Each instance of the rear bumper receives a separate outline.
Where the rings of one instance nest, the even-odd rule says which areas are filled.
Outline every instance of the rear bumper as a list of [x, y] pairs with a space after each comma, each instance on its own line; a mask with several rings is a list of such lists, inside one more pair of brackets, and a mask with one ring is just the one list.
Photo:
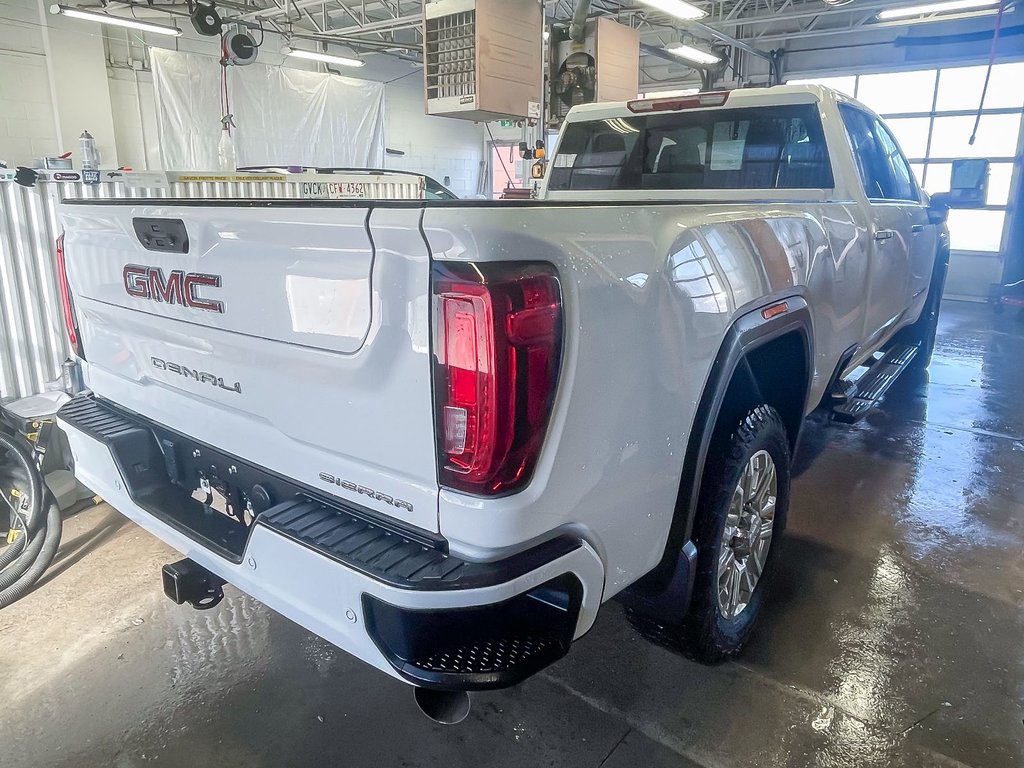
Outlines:
[[[394, 677], [419, 686], [448, 690], [499, 688], [515, 684], [566, 654], [572, 641], [592, 627], [603, 594], [604, 568], [598, 555], [586, 542], [559, 537], [513, 557], [488, 563], [467, 562], [447, 552], [442, 542], [425, 542], [384, 525], [341, 502], [305, 495], [292, 496], [260, 513], [253, 525], [220, 548], [203, 526], [211, 514], [168, 481], [165, 429], [87, 396], [79, 396], [57, 415], [72, 448], [78, 478], [130, 519], [200, 565], [323, 638]], [[240, 477], [260, 470], [203, 445], [204, 459], [216, 464], [228, 459]]]

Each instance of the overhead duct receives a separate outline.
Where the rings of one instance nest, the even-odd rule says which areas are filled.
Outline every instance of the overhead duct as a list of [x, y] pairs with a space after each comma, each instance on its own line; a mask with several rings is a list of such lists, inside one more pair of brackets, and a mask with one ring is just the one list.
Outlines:
[[585, 26], [591, 5], [591, 0], [578, 0], [569, 28], [569, 36], [570, 40], [580, 43], [584, 41], [586, 30]]

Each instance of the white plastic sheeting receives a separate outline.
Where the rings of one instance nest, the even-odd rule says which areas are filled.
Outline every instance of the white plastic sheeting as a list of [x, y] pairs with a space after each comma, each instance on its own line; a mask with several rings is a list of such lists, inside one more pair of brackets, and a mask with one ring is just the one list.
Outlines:
[[[236, 160], [239, 167], [268, 164], [346, 167], [383, 167], [385, 144], [385, 86], [379, 83], [294, 69], [257, 64], [227, 67], [230, 107], [236, 127], [234, 133]], [[219, 168], [217, 147], [221, 133], [222, 68], [217, 59], [153, 47], [151, 53], [155, 87], [158, 133], [163, 168], [208, 170]]]

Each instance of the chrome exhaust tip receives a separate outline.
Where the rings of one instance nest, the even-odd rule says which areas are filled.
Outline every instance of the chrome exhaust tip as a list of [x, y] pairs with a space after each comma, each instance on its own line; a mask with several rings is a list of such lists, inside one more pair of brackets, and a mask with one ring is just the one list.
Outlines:
[[414, 691], [414, 698], [418, 707], [423, 714], [434, 722], [444, 725], [455, 725], [465, 720], [471, 710], [471, 703], [469, 695], [466, 691], [442, 691], [416, 687]]

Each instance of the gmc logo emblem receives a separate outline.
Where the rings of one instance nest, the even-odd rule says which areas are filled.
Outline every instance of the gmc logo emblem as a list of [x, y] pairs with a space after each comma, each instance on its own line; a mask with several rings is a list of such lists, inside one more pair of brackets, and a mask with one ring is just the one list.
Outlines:
[[133, 297], [219, 313], [224, 313], [224, 305], [222, 301], [202, 298], [198, 294], [199, 289], [205, 287], [220, 288], [223, 280], [220, 275], [197, 273], [188, 273], [181, 270], [173, 270], [167, 278], [161, 268], [130, 264], [123, 267], [123, 282], [126, 292]]

